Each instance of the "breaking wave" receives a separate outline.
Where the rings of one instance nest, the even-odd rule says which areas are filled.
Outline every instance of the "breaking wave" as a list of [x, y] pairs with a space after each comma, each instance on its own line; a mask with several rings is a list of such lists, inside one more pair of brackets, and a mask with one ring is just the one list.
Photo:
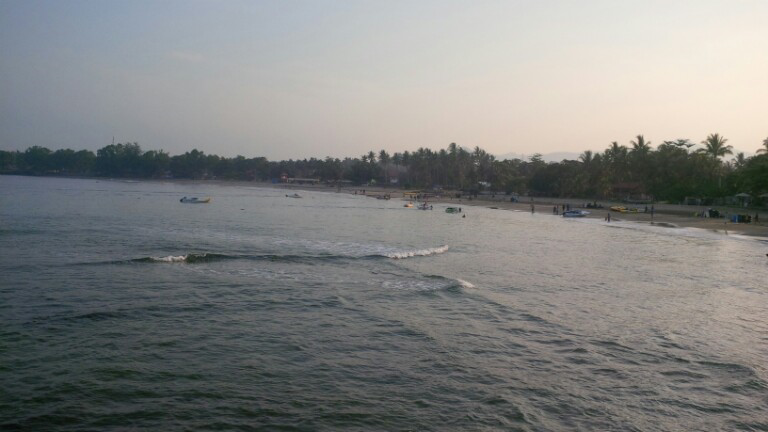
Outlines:
[[388, 290], [399, 291], [427, 292], [444, 291], [460, 292], [464, 289], [476, 288], [473, 284], [464, 280], [437, 275], [423, 275], [414, 277], [389, 279], [381, 283], [382, 287]]
[[311, 255], [291, 254], [270, 254], [248, 255], [209, 253], [191, 253], [182, 255], [152, 256], [125, 260], [111, 261], [97, 264], [155, 263], [160, 264], [193, 264], [214, 262], [228, 260], [243, 260], [298, 263], [309, 264], [342, 260], [387, 259], [402, 259], [427, 256], [444, 253], [449, 249], [448, 245], [438, 247], [412, 250], [390, 250], [364, 255], [328, 254]]
[[129, 260], [126, 262], [143, 263], [192, 263], [209, 262], [230, 259], [236, 259], [238, 256], [220, 254], [206, 253], [196, 254], [192, 253], [185, 255], [177, 255], [179, 256], [172, 255], [160, 257], [146, 257]]
[[436, 254], [440, 254], [446, 252], [449, 248], [448, 244], [443, 246], [432, 248], [416, 250], [404, 251], [399, 251], [387, 253], [383, 255], [388, 258], [401, 259], [419, 256], [427, 256]]
[[460, 279], [456, 279], [456, 280], [461, 287], [466, 288], [475, 288], [475, 285], [467, 281]]

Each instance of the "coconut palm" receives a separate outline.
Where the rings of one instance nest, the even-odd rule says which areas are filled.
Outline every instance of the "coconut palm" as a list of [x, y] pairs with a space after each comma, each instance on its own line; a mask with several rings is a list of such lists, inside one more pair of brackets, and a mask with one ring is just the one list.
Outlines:
[[701, 153], [711, 156], [714, 165], [712, 170], [716, 172], [718, 178], [718, 187], [721, 187], [722, 183], [722, 178], [720, 166], [720, 160], [719, 158], [728, 154], [732, 154], [732, 146], [725, 144], [728, 140], [716, 133], [715, 134], [711, 134], [701, 143], [706, 147], [700, 150]]
[[649, 153], [651, 149], [650, 145], [651, 143], [650, 141], [646, 142], [643, 135], [637, 135], [637, 141], [630, 141], [633, 147], [630, 153], [644, 155]]
[[757, 153], [768, 153], [768, 138], [767, 138], [762, 141], [763, 148], [757, 150]]
[[389, 176], [388, 169], [389, 163], [391, 159], [390, 155], [383, 148], [379, 153], [379, 162], [384, 172], [385, 182], [386, 185], [389, 185]]
[[733, 160], [733, 164], [736, 169], [739, 169], [745, 166], [747, 159], [744, 154], [743, 152], [738, 152]]
[[732, 146], [724, 144], [728, 141], [723, 137], [722, 137], [717, 133], [714, 134], [710, 134], [702, 143], [705, 147], [701, 152], [712, 156], [713, 160], [718, 160], [719, 157], [722, 157], [728, 154], [732, 154]]
[[593, 152], [589, 150], [585, 150], [579, 157], [579, 158], [585, 166], [589, 166], [593, 160]]

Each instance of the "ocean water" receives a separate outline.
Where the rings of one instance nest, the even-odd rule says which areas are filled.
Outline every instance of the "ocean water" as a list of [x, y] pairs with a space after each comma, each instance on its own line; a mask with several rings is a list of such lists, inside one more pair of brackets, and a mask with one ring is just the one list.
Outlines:
[[[255, 187], [0, 176], [0, 430], [108, 431], [113, 430], [503, 430], [546, 431], [579, 430], [656, 431], [768, 430], [768, 244], [762, 240], [696, 230], [587, 220], [465, 206], [462, 215], [444, 213], [442, 204], [430, 212], [404, 208], [400, 200], [382, 201], [349, 194], [301, 191], [302, 199], [287, 198], [284, 190]], [[181, 196], [213, 197], [211, 204], [181, 204]]]

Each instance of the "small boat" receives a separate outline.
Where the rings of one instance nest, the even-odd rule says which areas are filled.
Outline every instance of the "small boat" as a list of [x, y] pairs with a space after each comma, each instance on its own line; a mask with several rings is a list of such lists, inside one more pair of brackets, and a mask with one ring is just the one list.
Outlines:
[[404, 207], [407, 208], [413, 208], [413, 202], [411, 202], [409, 201], [408, 203], [404, 204]]
[[460, 213], [461, 211], [461, 209], [460, 208], [452, 207], [447, 207], [445, 210], [446, 213]]
[[432, 205], [430, 205], [426, 202], [423, 203], [418, 205], [418, 209], [421, 210], [431, 210], [433, 209]]
[[589, 211], [581, 210], [569, 210], [562, 213], [563, 218], [564, 217], [585, 217], [591, 213]]
[[182, 203], [190, 203], [194, 204], [201, 203], [209, 203], [211, 200], [210, 196], [202, 199], [195, 197], [186, 197], [186, 196], [180, 199], [181, 204]]
[[291, 198], [302, 198], [302, 196], [296, 193], [295, 193], [291, 195], [287, 194], [284, 196]]
[[611, 209], [610, 210], [622, 213], [637, 213], [639, 209], [635, 208], [628, 208], [624, 206], [613, 206], [609, 208]]

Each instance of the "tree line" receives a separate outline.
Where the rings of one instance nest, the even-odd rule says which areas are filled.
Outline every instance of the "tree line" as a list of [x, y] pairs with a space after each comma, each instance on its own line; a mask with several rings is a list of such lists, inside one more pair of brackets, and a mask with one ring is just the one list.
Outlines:
[[246, 158], [242, 156], [228, 158], [205, 153], [196, 149], [180, 155], [171, 156], [162, 150], [143, 151], [138, 143], [121, 143], [108, 145], [96, 151], [63, 149], [55, 151], [36, 145], [23, 151], [0, 151], [0, 174], [87, 176], [117, 178], [147, 178], [212, 179], [258, 181], [291, 178], [315, 179], [328, 183], [396, 185], [405, 188], [428, 188], [439, 187], [476, 193], [482, 190], [500, 193], [556, 197], [573, 197], [601, 199], [639, 197], [661, 201], [680, 202], [687, 197], [710, 199], [742, 193], [757, 197], [768, 192], [768, 137], [754, 156], [747, 157], [741, 152], [727, 162], [723, 158], [734, 153], [726, 138], [716, 134], [711, 134], [698, 144], [686, 139], [664, 141], [655, 147], [640, 134], [626, 145], [614, 142], [602, 152], [584, 151], [578, 159], [546, 163], [538, 153], [527, 159], [499, 160], [479, 147], [469, 150], [454, 143], [437, 151], [423, 147], [390, 155], [386, 150], [372, 151], [355, 158], [336, 158], [270, 161], [263, 157]]

